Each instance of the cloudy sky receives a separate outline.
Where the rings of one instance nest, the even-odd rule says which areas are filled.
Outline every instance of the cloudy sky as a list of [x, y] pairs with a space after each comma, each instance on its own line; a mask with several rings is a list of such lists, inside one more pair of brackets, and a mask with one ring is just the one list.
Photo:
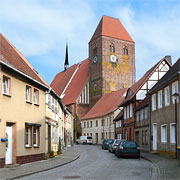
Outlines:
[[71, 65], [83, 60], [88, 57], [88, 43], [100, 20], [103, 15], [106, 15], [119, 18], [135, 42], [136, 79], [138, 80], [144, 73], [165, 55], [171, 55], [173, 64], [180, 56], [180, 0], [0, 0], [0, 32], [21, 52], [48, 83], [50, 84], [56, 74], [64, 69], [65, 49], [65, 45], [68, 40], [69, 47], [69, 60]]

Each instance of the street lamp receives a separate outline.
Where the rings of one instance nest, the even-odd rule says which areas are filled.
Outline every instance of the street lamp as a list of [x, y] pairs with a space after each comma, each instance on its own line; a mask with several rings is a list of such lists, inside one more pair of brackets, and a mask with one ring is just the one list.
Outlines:
[[179, 97], [179, 94], [178, 93], [174, 93], [172, 96], [174, 97], [175, 103], [175, 135], [176, 147], [175, 145], [176, 151], [176, 160], [177, 158], [177, 101]]

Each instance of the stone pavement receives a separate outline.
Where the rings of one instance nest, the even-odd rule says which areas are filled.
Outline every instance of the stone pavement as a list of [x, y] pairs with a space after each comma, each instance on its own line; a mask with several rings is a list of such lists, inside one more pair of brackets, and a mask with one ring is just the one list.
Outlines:
[[180, 178], [180, 170], [179, 163], [177, 159], [171, 157], [165, 156], [154, 154], [149, 153], [141, 152], [141, 157], [149, 161], [155, 165], [158, 171], [157, 175], [158, 175], [157, 179], [168, 180], [179, 180]]
[[41, 172], [55, 168], [69, 163], [73, 161], [74, 161], [80, 157], [80, 151], [78, 147], [78, 146], [75, 145], [70, 148], [68, 148], [60, 155], [50, 159], [46, 160], [39, 161], [31, 163], [29, 163], [13, 167], [9, 168], [1, 168], [0, 171], [0, 180], [4, 180], [17, 179], [24, 176], [31, 175], [36, 173]]

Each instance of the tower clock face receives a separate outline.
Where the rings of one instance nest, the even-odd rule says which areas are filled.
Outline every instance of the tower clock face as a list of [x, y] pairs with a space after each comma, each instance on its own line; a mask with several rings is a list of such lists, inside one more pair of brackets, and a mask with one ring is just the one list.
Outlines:
[[93, 61], [94, 64], [98, 63], [97, 62], [97, 56], [98, 55], [94, 56]]
[[112, 63], [116, 63], [117, 61], [117, 59], [115, 55], [110, 55], [110, 60]]

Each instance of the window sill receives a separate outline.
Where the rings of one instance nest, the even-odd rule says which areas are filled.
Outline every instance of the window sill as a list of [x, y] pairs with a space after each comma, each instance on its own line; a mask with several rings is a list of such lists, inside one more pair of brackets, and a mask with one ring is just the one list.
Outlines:
[[31, 104], [33, 103], [30, 101], [26, 101], [26, 103]]
[[167, 142], [161, 142], [161, 144], [167, 144]]
[[25, 145], [25, 148], [31, 148], [33, 147], [29, 145]]
[[176, 142], [172, 142], [174, 143], [170, 143], [170, 145], [174, 145], [172, 146], [176, 145]]
[[34, 148], [39, 148], [39, 145], [33, 145]]
[[4, 96], [11, 97], [11, 95], [3, 93]]
[[39, 106], [39, 104], [34, 103], [35, 106]]

